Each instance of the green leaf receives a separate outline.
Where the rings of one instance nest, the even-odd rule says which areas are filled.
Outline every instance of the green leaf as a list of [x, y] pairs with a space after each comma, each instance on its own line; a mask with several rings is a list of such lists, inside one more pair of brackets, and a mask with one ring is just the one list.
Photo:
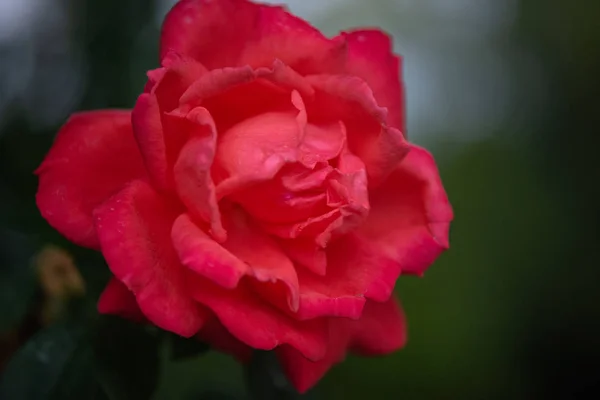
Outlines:
[[156, 388], [159, 376], [159, 335], [147, 327], [129, 322], [115, 317], [103, 317], [95, 332], [94, 351], [97, 377], [108, 396], [109, 400], [141, 400], [150, 399]]
[[292, 386], [288, 381], [281, 369], [277, 359], [275, 353], [271, 351], [255, 351], [252, 360], [246, 367], [246, 379], [249, 395], [252, 400], [285, 400], [308, 399], [312, 398], [312, 394], [300, 395]]
[[28, 236], [9, 230], [0, 227], [0, 332], [13, 328], [20, 322], [27, 312], [36, 288], [35, 274], [32, 264], [37, 246], [33, 240]]
[[106, 393], [96, 378], [94, 364], [94, 354], [92, 345], [87, 335], [80, 340], [80, 344], [72, 354], [65, 366], [58, 381], [49, 397], [50, 400], [77, 400], [81, 399], [100, 400], [108, 400]]
[[18, 400], [25, 399], [29, 400], [48, 399], [59, 381], [65, 367], [75, 352], [83, 333], [80, 327], [67, 324], [61, 324], [46, 329], [38, 333], [15, 354], [7, 366], [0, 381], [0, 398], [7, 400]]
[[206, 353], [211, 348], [208, 344], [195, 338], [184, 338], [178, 335], [173, 334], [169, 334], [170, 350], [170, 360], [177, 361], [184, 360], [199, 356]]

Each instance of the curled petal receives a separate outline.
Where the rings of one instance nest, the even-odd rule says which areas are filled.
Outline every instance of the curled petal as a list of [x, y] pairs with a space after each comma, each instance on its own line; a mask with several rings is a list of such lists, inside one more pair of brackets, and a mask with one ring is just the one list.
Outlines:
[[171, 111], [178, 106], [180, 97], [188, 88], [193, 83], [209, 72], [202, 64], [190, 58], [171, 52], [166, 58], [162, 60], [163, 67], [147, 72], [148, 82], [144, 92], [155, 94], [159, 100], [161, 110], [165, 112]]
[[329, 319], [329, 341], [326, 353], [324, 357], [316, 361], [309, 360], [296, 350], [288, 346], [282, 346], [277, 349], [277, 355], [287, 376], [299, 392], [303, 393], [315, 385], [327, 372], [332, 367], [345, 359], [348, 349], [363, 355], [381, 355], [390, 353], [399, 349], [404, 346], [406, 339], [406, 327], [402, 311], [394, 298], [385, 303], [368, 302], [360, 319], [356, 321], [350, 321], [346, 319], [334, 318]]
[[232, 210], [229, 216], [227, 227], [229, 233], [226, 241], [220, 245], [213, 241], [186, 215], [179, 216], [174, 225], [172, 235], [174, 245], [177, 250], [182, 263], [195, 272], [226, 288], [232, 289], [237, 287], [241, 278], [246, 275], [251, 278], [247, 284], [255, 287], [259, 295], [279, 306], [293, 312], [298, 311], [298, 280], [292, 263], [275, 242], [248, 222], [241, 212]]
[[404, 89], [400, 74], [401, 64], [400, 58], [392, 53], [392, 45], [390, 36], [380, 30], [357, 30], [349, 32], [342, 33], [341, 37], [345, 39], [348, 45], [348, 55], [345, 69], [347, 74], [360, 77], [367, 83], [372, 90], [377, 103], [388, 110], [387, 117], [387, 124], [405, 133]]
[[288, 316], [281, 311], [262, 300], [254, 291], [244, 285], [239, 285], [236, 290], [227, 290], [197, 276], [192, 284], [194, 298], [198, 301], [211, 309], [231, 334], [254, 349], [271, 350], [283, 344], [288, 344], [296, 349], [308, 359], [315, 360], [322, 358], [325, 353], [328, 339], [327, 322], [323, 319], [299, 322]]
[[144, 162], [153, 182], [158, 188], [165, 189], [170, 187], [171, 183], [169, 162], [163, 126], [161, 118], [161, 112], [157, 98], [154, 94], [146, 93], [142, 93], [138, 98], [133, 110], [131, 120], [137, 142], [141, 151]]
[[39, 177], [39, 187], [36, 196], [37, 205], [43, 217], [56, 229], [73, 242], [86, 247], [99, 248], [99, 243], [94, 229], [92, 213], [93, 209], [130, 181], [136, 179], [145, 179], [147, 174], [132, 132], [130, 111], [105, 110], [74, 114], [60, 130], [53, 146], [36, 173]]
[[202, 105], [205, 100], [218, 94], [230, 88], [250, 82], [255, 79], [255, 71], [251, 68], [247, 66], [233, 68], [229, 67], [221, 69], [213, 70], [208, 73], [189, 86], [179, 100], [180, 106], [186, 108], [192, 108]]
[[214, 316], [207, 321], [206, 322], [197, 336], [201, 340], [209, 344], [217, 350], [231, 355], [241, 362], [246, 362], [250, 361], [253, 351], [253, 349], [240, 341], [231, 334], [215, 316]]
[[248, 273], [249, 266], [216, 242], [194, 223], [190, 217], [186, 214], [182, 214], [176, 220], [173, 226], [172, 235], [173, 243], [181, 261], [184, 265], [193, 271], [213, 281], [219, 285], [229, 289], [237, 287], [240, 279]]
[[302, 110], [297, 114], [270, 112], [246, 120], [236, 125], [223, 134], [219, 141], [216, 159], [226, 178], [217, 184], [217, 195], [219, 199], [234, 192], [248, 187], [259, 182], [272, 179], [286, 163], [296, 161], [298, 157], [298, 148], [301, 138], [305, 116]]
[[332, 167], [324, 166], [319, 171], [311, 170], [298, 163], [291, 163], [283, 166], [273, 179], [257, 183], [236, 193], [232, 197], [237, 202], [253, 217], [263, 222], [276, 224], [287, 223], [296, 223], [327, 211], [326, 204], [326, 194], [324, 188], [324, 182], [326, 174], [320, 173], [325, 170], [330, 171]]
[[309, 121], [326, 119], [342, 120], [347, 130], [347, 142], [350, 151], [357, 156], [365, 163], [370, 187], [375, 187], [382, 183], [408, 152], [409, 147], [401, 132], [394, 128], [387, 126], [386, 122], [388, 112], [378, 104], [370, 87], [364, 81], [357, 77], [325, 75], [314, 75], [306, 78], [316, 90], [315, 100], [311, 102], [307, 101]]
[[192, 298], [186, 284], [185, 272], [171, 243], [170, 234], [173, 222], [180, 211], [179, 205], [174, 203], [158, 194], [151, 186], [141, 181], [135, 181], [94, 210], [95, 224], [103, 254], [112, 272], [135, 296], [140, 309], [151, 322], [161, 328], [189, 338], [197, 333], [207, 316], [206, 311], [201, 308]]
[[216, 128], [208, 110], [199, 107], [182, 116], [173, 115], [172, 118], [180, 118], [178, 132], [188, 132], [189, 139], [182, 149], [173, 170], [176, 189], [179, 197], [193, 216], [210, 224], [212, 234], [219, 242], [226, 241], [226, 232], [223, 227], [219, 208], [216, 197], [216, 191], [211, 175], [211, 168], [215, 157], [217, 136]]
[[358, 233], [372, 244], [376, 253], [391, 260], [396, 266], [394, 271], [390, 270], [388, 278], [373, 285], [368, 294], [378, 297], [375, 293], [386, 292], [391, 288], [400, 271], [421, 275], [426, 269], [448, 246], [449, 225], [453, 217], [453, 213], [443, 186], [434, 160], [430, 153], [420, 147], [412, 145], [410, 153], [382, 186], [371, 192], [371, 200], [372, 210], [367, 220]]

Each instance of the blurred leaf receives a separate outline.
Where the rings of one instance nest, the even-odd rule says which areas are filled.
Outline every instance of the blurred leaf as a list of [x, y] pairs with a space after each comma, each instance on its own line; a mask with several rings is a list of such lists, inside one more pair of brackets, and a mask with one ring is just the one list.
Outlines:
[[151, 331], [144, 326], [136, 324], [114, 317], [103, 317], [101, 322], [95, 333], [94, 354], [95, 355], [97, 376], [109, 399], [114, 400], [123, 400], [150, 399], [157, 386], [159, 374], [159, 339], [157, 334]]
[[38, 333], [23, 347], [17, 352], [7, 366], [0, 381], [0, 398], [7, 400], [18, 400], [25, 399], [29, 400], [48, 399], [59, 381], [67, 363], [75, 353], [83, 333], [81, 327], [63, 324], [50, 327]]
[[174, 334], [169, 334], [170, 348], [170, 359], [176, 361], [183, 360], [199, 356], [205, 353], [210, 349], [209, 345], [194, 338], [184, 338]]
[[309, 393], [301, 396], [288, 381], [281, 369], [278, 361], [274, 352], [270, 351], [255, 351], [252, 360], [246, 367], [246, 379], [249, 395], [252, 400], [282, 400], [309, 399], [314, 397]]
[[36, 248], [35, 242], [29, 237], [10, 230], [0, 228], [0, 331], [4, 331], [13, 327], [20, 322], [27, 312], [30, 303], [35, 292], [36, 283], [32, 262]]
[[88, 337], [80, 341], [79, 345], [66, 364], [60, 377], [49, 398], [51, 400], [77, 400], [81, 399], [102, 400], [109, 399], [104, 390], [96, 378], [94, 368], [94, 352]]

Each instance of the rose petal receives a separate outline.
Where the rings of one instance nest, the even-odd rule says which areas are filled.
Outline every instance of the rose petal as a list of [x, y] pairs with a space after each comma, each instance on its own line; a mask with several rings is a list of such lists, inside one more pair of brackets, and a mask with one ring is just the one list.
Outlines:
[[170, 235], [173, 222], [180, 211], [179, 206], [162, 197], [147, 183], [140, 181], [135, 181], [94, 210], [95, 224], [103, 254], [113, 274], [133, 292], [144, 315], [154, 324], [161, 328], [189, 338], [197, 333], [207, 316], [206, 312], [193, 300], [186, 285], [185, 272], [171, 243]]
[[325, 250], [319, 246], [310, 238], [300, 238], [296, 239], [288, 240], [283, 239], [279, 242], [283, 249], [291, 260], [298, 265], [303, 267], [318, 275], [325, 276], [327, 263]]
[[138, 322], [146, 321], [145, 317], [138, 306], [135, 296], [125, 285], [116, 278], [112, 278], [102, 293], [98, 301], [97, 307], [99, 313], [104, 314], [116, 315]]
[[387, 111], [378, 105], [371, 89], [364, 81], [356, 77], [327, 75], [316, 75], [306, 77], [316, 91], [315, 100], [306, 102], [309, 122], [328, 120], [342, 121], [347, 129], [348, 149], [363, 161], [366, 167], [370, 187], [375, 187], [383, 182], [407, 153], [409, 149], [408, 145], [400, 131], [386, 125]]
[[[307, 168], [298, 163], [291, 163], [283, 166], [273, 179], [255, 184], [246, 189], [241, 190], [231, 196], [239, 204], [254, 218], [264, 223], [285, 224], [302, 222], [314, 215], [318, 215], [327, 211], [326, 202], [326, 197], [323, 174]], [[289, 187], [294, 186], [300, 190], [296, 191]], [[295, 181], [290, 185], [291, 180]]]
[[200, 0], [182, 0], [177, 3], [167, 15], [162, 27], [160, 49], [160, 59], [164, 58], [171, 51], [196, 59], [210, 69], [237, 65], [237, 61], [243, 48], [247, 44], [249, 34], [254, 28], [255, 21], [258, 17], [258, 7], [252, 3], [242, 0], [222, 0], [218, 1]]
[[196, 107], [202, 105], [205, 100], [233, 87], [253, 81], [256, 77], [255, 72], [252, 68], [246, 66], [234, 68], [230, 67], [221, 69], [213, 70], [206, 74], [189, 86], [185, 92], [181, 96], [179, 101], [180, 105], [184, 110]]
[[329, 341], [326, 354], [323, 358], [317, 361], [310, 361], [296, 350], [288, 346], [282, 346], [277, 349], [277, 355], [287, 376], [299, 392], [303, 393], [315, 385], [327, 372], [332, 367], [345, 359], [348, 349], [363, 355], [381, 355], [390, 353], [403, 347], [406, 341], [406, 326], [402, 311], [395, 299], [391, 299], [385, 303], [368, 302], [359, 321], [351, 321], [346, 319], [334, 318], [329, 319]]
[[217, 350], [231, 355], [241, 362], [246, 362], [250, 361], [253, 351], [253, 349], [235, 338], [221, 323], [215, 315], [206, 322], [197, 336], [201, 340], [209, 344]]
[[317, 30], [304, 21], [290, 14], [282, 7], [251, 3], [245, 0], [223, 0], [219, 1], [199, 0], [183, 0], [176, 4], [167, 16], [163, 26], [161, 38], [161, 59], [171, 50], [193, 58], [212, 69], [227, 66], [249, 65], [253, 67], [268, 66], [277, 58], [304, 74], [319, 71], [338, 71], [342, 70], [346, 54], [346, 45], [344, 39], [328, 40]]
[[188, 132], [189, 139], [180, 152], [179, 157], [174, 167], [174, 177], [176, 189], [179, 197], [193, 216], [210, 224], [212, 235], [221, 242], [226, 240], [226, 232], [223, 227], [214, 184], [211, 175], [211, 170], [216, 150], [217, 132], [212, 118], [206, 109], [199, 107], [182, 116], [173, 116], [173, 118], [180, 118], [180, 125], [179, 132]]
[[387, 124], [405, 133], [404, 89], [400, 74], [401, 64], [401, 59], [392, 52], [392, 45], [390, 36], [380, 30], [357, 30], [349, 32], [342, 33], [341, 37], [345, 38], [348, 44], [348, 55], [346, 67], [346, 72], [350, 75], [357, 76], [363, 79], [370, 87], [378, 104], [388, 109]]
[[371, 203], [372, 209], [368, 219], [361, 228], [359, 234], [375, 246], [374, 252], [394, 261], [395, 267], [386, 274], [387, 278], [382, 279], [379, 283], [373, 282], [367, 295], [376, 299], [387, 297], [375, 294], [391, 291], [393, 284], [401, 270], [406, 273], [422, 274], [426, 269], [449, 245], [448, 239], [450, 222], [453, 218], [453, 213], [443, 186], [434, 160], [430, 153], [420, 147], [411, 145], [411, 151], [398, 168], [382, 186], [371, 192]]
[[[163, 60], [163, 64], [168, 66], [161, 69], [165, 71], [157, 74], [156, 83], [151, 92], [157, 96], [162, 112], [168, 112], [174, 110], [179, 104], [179, 100], [183, 93], [194, 83], [210, 72], [201, 64], [196, 61], [177, 54], [171, 53], [168, 60]], [[150, 76], [151, 81], [153, 76]]]
[[153, 182], [158, 188], [165, 189], [172, 186], [170, 174], [170, 165], [167, 153], [167, 147], [161, 119], [161, 112], [157, 98], [154, 94], [146, 93], [142, 93], [138, 98], [133, 110], [131, 120], [137, 142], [141, 151], [144, 162]]
[[[361, 270], [354, 265], [355, 260], [350, 256], [342, 260], [331, 256], [332, 251], [327, 249], [327, 272], [325, 276], [316, 275], [307, 269], [297, 269], [300, 291], [300, 307], [295, 317], [303, 320], [326, 316], [358, 319], [362, 312], [365, 302], [364, 294], [366, 290], [363, 281], [363, 276], [357, 274], [369, 272]], [[353, 250], [348, 248], [347, 253], [354, 254]], [[337, 253], [341, 251], [338, 246]]]
[[183, 214], [176, 219], [171, 233], [174, 246], [182, 263], [191, 270], [213, 281], [219, 285], [229, 289], [233, 289], [238, 285], [239, 281], [244, 275], [248, 274], [249, 266], [220, 245], [200, 229], [187, 214]]
[[230, 194], [248, 187], [259, 182], [272, 179], [286, 163], [292, 162], [298, 159], [298, 149], [304, 129], [305, 119], [305, 113], [301, 109], [298, 114], [273, 112], [260, 115], [246, 120], [236, 125], [223, 134], [219, 139], [216, 160], [220, 168], [225, 172], [226, 178], [217, 184], [217, 197], [220, 199]]
[[190, 99], [183, 99], [193, 104], [201, 104], [210, 111], [220, 132], [225, 132], [237, 124], [247, 119], [269, 112], [288, 112], [297, 113], [299, 109], [297, 100], [290, 102], [290, 97], [293, 91], [299, 92], [296, 97], [311, 98], [314, 94], [313, 88], [303, 77], [279, 60], [275, 60], [270, 68], [262, 67], [252, 71], [252, 76], [248, 67], [223, 69], [212, 71], [209, 75], [215, 75], [213, 82], [206, 79], [203, 84], [208, 88], [202, 88], [199, 82], [198, 87], [190, 92]]
[[36, 173], [39, 177], [39, 186], [36, 198], [38, 207], [43, 217], [56, 229], [73, 242], [86, 247], [98, 248], [99, 244], [93, 225], [92, 210], [131, 180], [145, 178], [147, 174], [132, 132], [130, 111], [104, 110], [102, 111], [86, 112], [73, 115], [60, 130], [53, 146]]
[[295, 349], [288, 346], [281, 346], [276, 351], [279, 360], [286, 375], [296, 389], [302, 394], [314, 386], [329, 370], [334, 365], [344, 360], [346, 356], [347, 346], [351, 339], [352, 332], [349, 323], [341, 319], [338, 322], [331, 318], [328, 322], [329, 326], [329, 338], [330, 338], [325, 356], [316, 361], [309, 360]]
[[372, 356], [389, 354], [400, 349], [405, 346], [407, 340], [406, 323], [405, 317], [402, 309], [398, 301], [395, 297], [391, 297], [388, 301], [381, 303], [373, 301], [367, 301], [360, 320], [352, 322], [352, 332], [351, 348], [353, 352], [366, 356]]
[[226, 241], [220, 245], [208, 238], [196, 224], [186, 215], [180, 216], [175, 222], [172, 233], [173, 242], [182, 263], [195, 272], [226, 288], [236, 288], [244, 275], [253, 278], [247, 283], [256, 288], [257, 294], [285, 310], [297, 311], [299, 306], [298, 281], [293, 265], [274, 240], [263, 233], [249, 222], [241, 211], [231, 210], [227, 216], [227, 228], [229, 233]]
[[169, 53], [169, 58], [163, 61], [164, 67], [148, 73], [149, 81], [143, 94], [139, 96], [132, 114], [132, 121], [136, 139], [141, 150], [144, 161], [154, 183], [158, 188], [168, 189], [173, 187], [172, 176], [172, 169], [181, 148], [187, 137], [179, 132], [177, 124], [172, 128], [170, 118], [165, 117], [165, 113], [173, 111], [179, 104], [179, 99], [192, 83], [199, 79], [207, 73], [205, 67], [195, 61], [173, 53]]
[[309, 359], [316, 360], [322, 358], [325, 353], [328, 339], [327, 322], [323, 319], [299, 322], [288, 316], [264, 301], [253, 291], [244, 285], [240, 285], [234, 290], [228, 290], [220, 287], [200, 277], [196, 277], [192, 285], [195, 299], [210, 308], [233, 336], [253, 348], [264, 350], [271, 350], [282, 344], [288, 344]]

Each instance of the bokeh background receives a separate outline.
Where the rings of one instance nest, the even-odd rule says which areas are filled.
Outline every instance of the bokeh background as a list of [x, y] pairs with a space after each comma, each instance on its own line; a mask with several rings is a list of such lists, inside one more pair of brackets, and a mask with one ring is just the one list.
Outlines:
[[[599, 228], [600, 170], [596, 157], [600, 143], [600, 1], [583, 0], [279, 0], [329, 35], [356, 26], [379, 26], [394, 36], [395, 50], [404, 57], [409, 139], [430, 149], [436, 157], [456, 215], [451, 234], [451, 247], [422, 278], [402, 277], [397, 287], [409, 320], [409, 342], [403, 352], [375, 360], [352, 357], [333, 369], [310, 396], [322, 399], [600, 399], [600, 307]], [[112, 107], [131, 108], [145, 81], [145, 71], [156, 66], [160, 22], [175, 0], [0, 0], [0, 366], [4, 373], [0, 381], [0, 399], [87, 398], [132, 399], [141, 398], [170, 399], [237, 398], [244, 395], [244, 372], [232, 359], [212, 352], [189, 358], [203, 349], [183, 349], [184, 359], [175, 358], [155, 342], [156, 332], [139, 333], [114, 321], [100, 336], [106, 339], [116, 332], [129, 332], [130, 338], [111, 338], [102, 355], [121, 350], [100, 369], [123, 391], [101, 390], [78, 375], [96, 376], [98, 367], [88, 368], [96, 353], [78, 344], [87, 335], [73, 322], [61, 323], [72, 297], [82, 299], [86, 306], [72, 313], [87, 315], [108, 275], [98, 255], [70, 245], [43, 222], [34, 204], [37, 180], [32, 174], [49, 148], [57, 129], [73, 111]]]

